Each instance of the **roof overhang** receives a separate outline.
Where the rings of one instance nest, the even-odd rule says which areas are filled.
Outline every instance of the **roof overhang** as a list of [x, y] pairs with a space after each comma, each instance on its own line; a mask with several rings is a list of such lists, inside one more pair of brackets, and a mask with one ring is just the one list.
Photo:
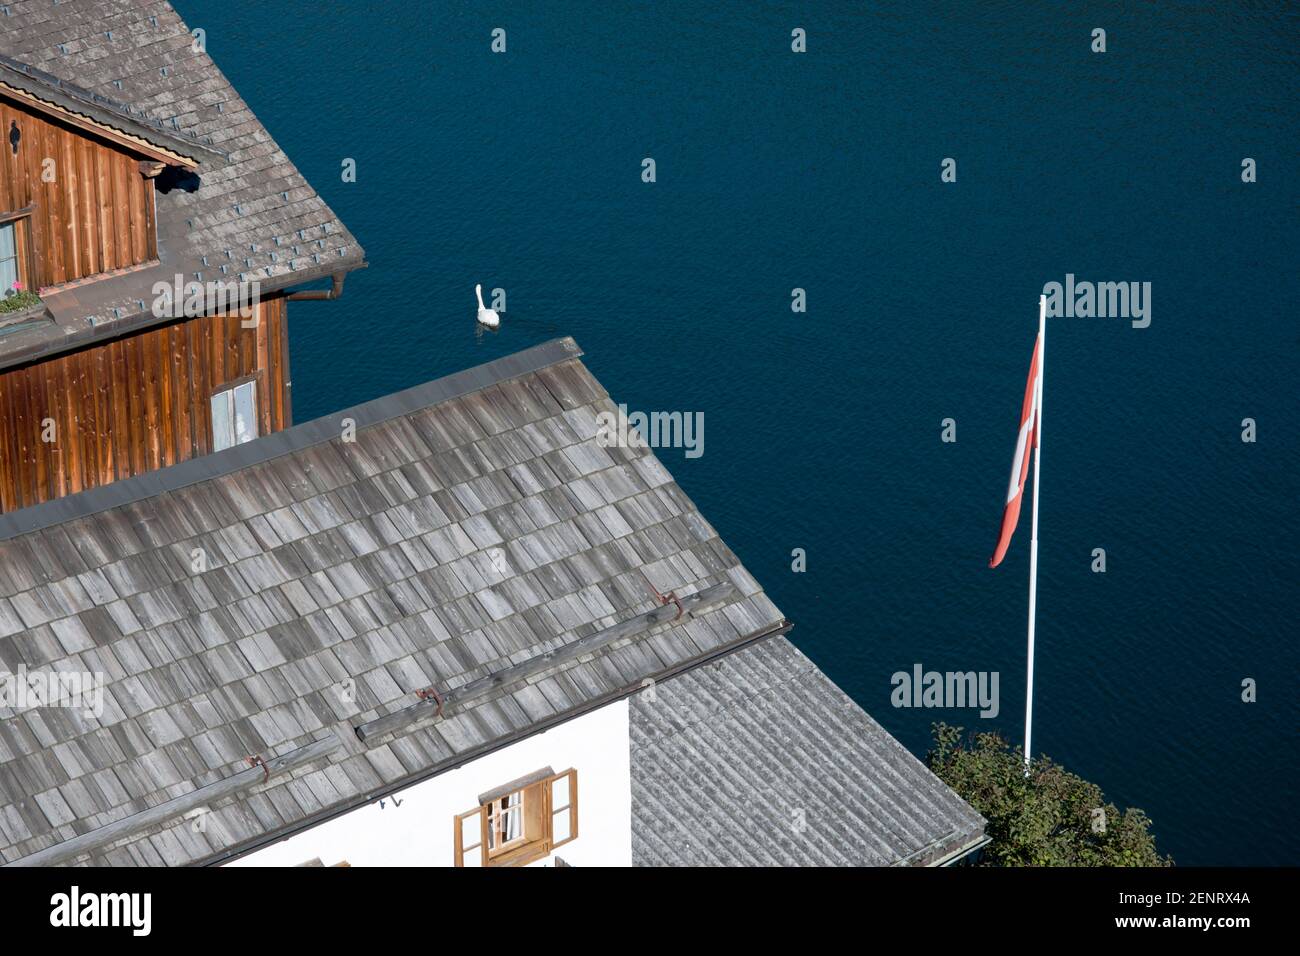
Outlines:
[[[253, 853], [360, 808], [392, 796], [433, 778], [467, 765], [478, 759], [618, 701], [626, 699], [645, 689], [646, 681], [662, 683], [752, 645], [790, 632], [795, 625], [787, 619], [783, 619], [758, 631], [746, 634], [695, 659], [676, 666], [667, 667], [655, 675], [621, 687], [578, 707], [535, 722], [473, 750], [370, 791], [359, 797], [330, 806], [293, 825], [272, 830], [196, 862], [196, 866], [219, 866]], [[24, 865], [20, 860], [5, 866]]]
[[194, 170], [202, 163], [223, 159], [225, 155], [212, 146], [177, 131], [166, 131], [160, 121], [152, 120], [124, 105], [75, 86], [0, 54], [0, 95], [67, 124], [102, 138], [140, 156], [173, 166]]
[[[148, 308], [141, 310], [124, 311], [120, 318], [100, 324], [80, 323], [73, 325], [57, 321], [46, 321], [36, 326], [12, 333], [10, 339], [0, 340], [0, 371], [45, 360], [54, 356], [177, 321], [173, 316], [157, 317]], [[307, 283], [367, 268], [369, 263], [361, 256], [350, 256], [339, 260], [259, 279], [259, 289], [264, 298]], [[142, 288], [150, 288], [160, 275], [169, 279], [177, 269], [176, 263], [157, 263], [149, 270], [101, 280], [107, 282], [129, 279], [141, 283]], [[52, 313], [59, 312], [58, 293], [45, 296], [46, 308]]]

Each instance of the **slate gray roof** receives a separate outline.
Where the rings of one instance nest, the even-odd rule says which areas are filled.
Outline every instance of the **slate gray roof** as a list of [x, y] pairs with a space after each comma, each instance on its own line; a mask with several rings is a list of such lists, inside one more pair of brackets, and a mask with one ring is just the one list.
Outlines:
[[927, 865], [980, 840], [985, 820], [934, 775], [782, 636], [774, 636], [657, 685], [653, 696], [644, 691], [631, 697], [632, 840], [634, 864], [652, 866], [836, 866]]
[[[143, 0], [3, 0], [7, 15], [0, 15], [0, 54], [72, 85], [79, 92], [113, 102], [102, 109], [131, 109], [145, 128], [155, 124], [225, 155], [225, 159], [201, 156], [199, 188], [156, 191], [160, 265], [106, 278], [44, 297], [52, 320], [0, 335], [0, 368], [154, 323], [150, 291], [157, 280], [172, 283], [179, 272], [187, 281], [259, 280], [264, 293], [361, 266], [365, 262], [362, 248], [282, 151], [206, 52], [194, 52], [191, 31], [166, 1]], [[268, 83], [283, 81], [268, 62]]]
[[[617, 408], [583, 365], [575, 342], [564, 339], [193, 461], [0, 517], [0, 671], [88, 671], [106, 674], [105, 712], [98, 718], [67, 707], [0, 711], [0, 858], [7, 863], [249, 770], [245, 757], [277, 758], [320, 740], [338, 746], [329, 756], [211, 804], [203, 832], [176, 818], [92, 851], [75, 862], [116, 865], [212, 862], [368, 801], [635, 690], [645, 678], [662, 678], [789, 625], [649, 449], [602, 447], [596, 440], [596, 413]], [[503, 687], [443, 716], [361, 743], [352, 728], [415, 702], [414, 691], [432, 684], [445, 692], [659, 606], [646, 582], [684, 596], [729, 581], [739, 591], [721, 608], [664, 625]], [[341, 441], [343, 419], [357, 424], [355, 443]], [[207, 571], [194, 572], [194, 550], [207, 554]], [[355, 682], [355, 701], [339, 690]]]

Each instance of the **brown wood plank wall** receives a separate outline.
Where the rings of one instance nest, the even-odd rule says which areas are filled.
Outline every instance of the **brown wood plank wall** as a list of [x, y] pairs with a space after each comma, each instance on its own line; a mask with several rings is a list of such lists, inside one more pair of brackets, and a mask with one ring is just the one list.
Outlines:
[[[138, 167], [139, 158], [84, 131], [62, 124], [21, 104], [0, 98], [0, 214], [36, 207], [20, 228], [30, 230], [34, 261], [29, 263], [24, 248], [23, 265], [29, 286], [42, 288], [149, 261], [157, 257], [153, 207], [154, 180], [144, 178]], [[16, 154], [10, 144], [11, 130], [16, 123], [20, 136]], [[48, 167], [53, 178], [47, 182], [43, 175]]]
[[[259, 435], [281, 430], [292, 424], [287, 389], [288, 372], [286, 300], [280, 296], [259, 303], [257, 323], [230, 314], [184, 320], [34, 364], [0, 372], [0, 512], [8, 512], [211, 452], [211, 395], [227, 383], [255, 375]], [[54, 442], [42, 441], [50, 423]]]

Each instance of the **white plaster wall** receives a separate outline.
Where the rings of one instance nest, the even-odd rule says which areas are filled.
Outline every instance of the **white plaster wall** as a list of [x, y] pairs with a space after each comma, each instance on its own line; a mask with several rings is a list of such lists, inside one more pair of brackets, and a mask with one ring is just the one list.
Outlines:
[[318, 857], [327, 867], [346, 859], [352, 866], [452, 866], [454, 862], [454, 815], [476, 808], [478, 795], [550, 765], [557, 774], [572, 767], [577, 770], [579, 801], [579, 837], [532, 866], [553, 866], [557, 855], [573, 866], [631, 866], [631, 821], [629, 715], [627, 700], [620, 700], [397, 793], [400, 807], [390, 798], [360, 808], [227, 864], [231, 866], [294, 866]]

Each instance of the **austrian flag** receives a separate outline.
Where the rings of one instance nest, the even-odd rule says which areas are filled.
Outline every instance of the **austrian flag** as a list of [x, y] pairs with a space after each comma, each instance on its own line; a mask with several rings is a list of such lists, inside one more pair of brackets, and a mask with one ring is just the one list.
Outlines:
[[1043, 337], [1040, 331], [1034, 350], [1022, 406], [1021, 420], [1015, 453], [1012, 464], [1007, 495], [998, 542], [989, 563], [990, 568], [998, 566], [1003, 559], [1017, 525], [1025, 483], [1030, 463], [1031, 450], [1036, 449], [1038, 444], [1040, 379], [1040, 356]]

